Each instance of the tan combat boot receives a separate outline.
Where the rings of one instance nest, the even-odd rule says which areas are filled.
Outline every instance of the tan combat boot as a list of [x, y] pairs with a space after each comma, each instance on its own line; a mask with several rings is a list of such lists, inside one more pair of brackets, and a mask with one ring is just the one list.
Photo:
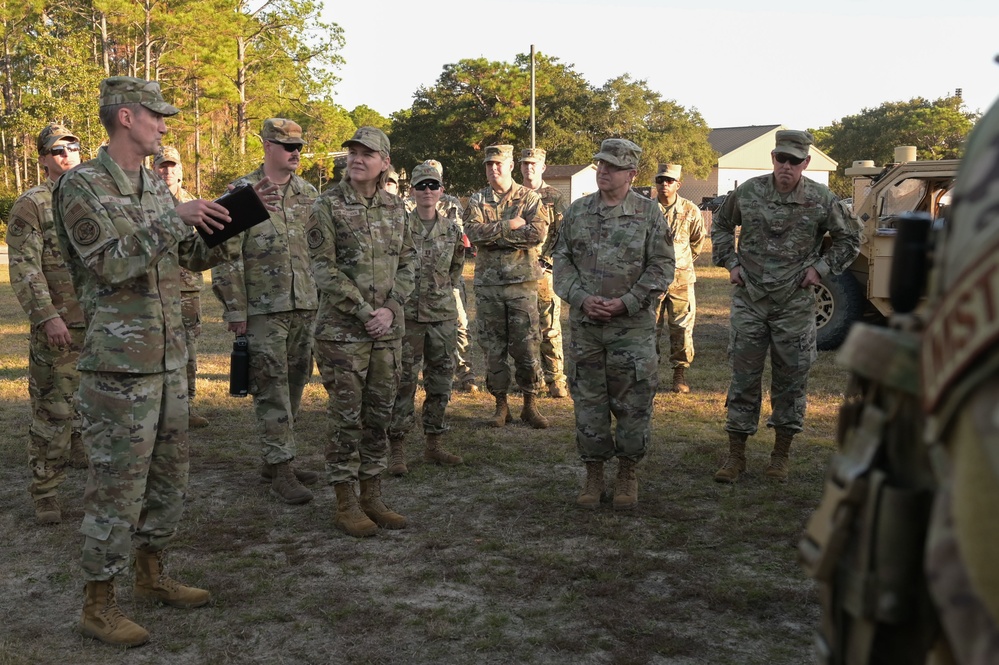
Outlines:
[[426, 444], [424, 452], [424, 461], [445, 466], [453, 466], [462, 464], [463, 460], [460, 456], [451, 453], [440, 446], [440, 435], [434, 434], [426, 434]]
[[133, 592], [135, 597], [159, 602], [169, 606], [185, 609], [191, 609], [206, 605], [210, 600], [210, 593], [206, 590], [186, 586], [167, 576], [163, 571], [164, 552], [139, 549], [135, 550], [135, 582]]
[[735, 483], [742, 472], [746, 471], [746, 459], [745, 455], [747, 434], [743, 433], [729, 432], [729, 453], [727, 458], [720, 469], [714, 475], [715, 482], [731, 483]]
[[492, 427], [501, 428], [512, 421], [512, 415], [510, 414], [508, 402], [506, 394], [495, 394], [496, 405], [495, 412], [491, 423]]
[[78, 432], [74, 431], [71, 436], [71, 441], [69, 455], [69, 467], [76, 469], [85, 469], [89, 467], [88, 458], [82, 440], [82, 435]]
[[189, 408], [189, 429], [194, 429], [207, 427], [210, 423], [208, 419], [196, 412], [191, 405]]
[[637, 504], [638, 498], [638, 488], [637, 477], [635, 471], [636, 462], [626, 458], [618, 458], [619, 466], [618, 473], [615, 484], [615, 488], [613, 500], [613, 506], [614, 510], [633, 510]]
[[360, 506], [362, 511], [379, 526], [388, 529], [404, 529], [407, 524], [406, 518], [388, 508], [381, 500], [380, 481], [379, 477], [360, 480]]
[[61, 509], [56, 495], [40, 498], [35, 500], [34, 505], [37, 525], [57, 524], [61, 523]]
[[605, 488], [604, 467], [604, 462], [600, 461], [594, 462], [586, 462], [585, 464], [587, 475], [583, 489], [577, 499], [577, 505], [585, 509], [594, 510], [598, 508]]
[[567, 387], [564, 381], [553, 381], [548, 384], [548, 393], [551, 398], [559, 399], [567, 397], [569, 394]]
[[80, 632], [85, 636], [97, 639], [112, 645], [130, 647], [142, 645], [148, 641], [149, 633], [144, 628], [127, 618], [120, 610], [116, 602], [114, 578], [107, 580], [87, 582], [85, 586], [85, 599], [79, 626]]
[[690, 392], [690, 388], [686, 381], [685, 374], [685, 367], [679, 366], [673, 369], [673, 379], [671, 391], [675, 393], [683, 393], [685, 394]]
[[[292, 466], [292, 471], [296, 479], [303, 485], [314, 485], [319, 479], [319, 474], [312, 471], [298, 469]], [[272, 483], [275, 474], [274, 465], [263, 462], [260, 472], [260, 483]]]
[[405, 476], [408, 472], [408, 468], [406, 463], [405, 442], [405, 437], [389, 437], [389, 458], [387, 471], [394, 476]]
[[334, 484], [334, 489], [337, 502], [336, 511], [334, 517], [334, 525], [348, 535], [355, 537], [364, 537], [376, 535], [379, 527], [363, 513], [358, 504], [357, 496], [354, 490], [354, 483], [348, 481]]
[[548, 428], [549, 424], [548, 420], [537, 410], [536, 399], [536, 395], [529, 393], [524, 393], [524, 403], [521, 415], [521, 420], [536, 429], [543, 429]]
[[765, 477], [781, 482], [786, 482], [789, 474], [789, 450], [794, 436], [796, 432], [788, 428], [775, 428], [775, 444], [771, 456], [769, 464], [765, 471]]
[[313, 494], [296, 478], [289, 461], [273, 465], [273, 479], [271, 485], [271, 494], [277, 497], [286, 503], [296, 505], [307, 503], [313, 499]]

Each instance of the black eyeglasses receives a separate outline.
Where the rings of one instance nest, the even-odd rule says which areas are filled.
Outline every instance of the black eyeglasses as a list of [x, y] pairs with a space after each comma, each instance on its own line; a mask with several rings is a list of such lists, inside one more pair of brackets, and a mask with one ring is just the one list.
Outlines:
[[412, 186], [414, 189], [420, 191], [424, 191], [428, 189], [432, 191], [438, 191], [441, 187], [441, 183], [434, 181], [423, 181], [419, 183]]
[[274, 141], [270, 141], [272, 144], [277, 145], [283, 148], [286, 152], [290, 153], [302, 150], [304, 144], [291, 144], [281, 143]]
[[58, 146], [53, 147], [49, 150], [49, 154], [55, 156], [61, 156], [69, 152], [79, 152], [81, 149], [80, 143], [74, 142]]
[[678, 181], [674, 178], [668, 177], [657, 177], [655, 180], [656, 184], [672, 184]]
[[801, 164], [805, 161], [803, 158], [798, 158], [788, 154], [784, 153], [774, 153], [774, 157], [777, 162], [782, 164], [790, 162], [793, 166], [797, 166]]

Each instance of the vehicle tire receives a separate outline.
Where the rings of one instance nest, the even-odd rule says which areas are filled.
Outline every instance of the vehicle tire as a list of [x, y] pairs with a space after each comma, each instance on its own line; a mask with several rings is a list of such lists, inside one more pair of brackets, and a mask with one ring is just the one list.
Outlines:
[[865, 311], [866, 303], [865, 293], [855, 277], [849, 271], [839, 275], [829, 275], [823, 278], [821, 284], [814, 287], [817, 334], [817, 349], [822, 350], [832, 350], [838, 348], [845, 339], [853, 322], [860, 319]]

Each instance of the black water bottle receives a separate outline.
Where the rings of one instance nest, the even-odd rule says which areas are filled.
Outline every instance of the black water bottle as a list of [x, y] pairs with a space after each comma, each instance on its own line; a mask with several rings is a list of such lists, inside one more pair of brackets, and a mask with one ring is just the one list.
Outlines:
[[231, 356], [230, 379], [230, 396], [243, 397], [247, 396], [249, 387], [249, 357], [248, 340], [245, 335], [237, 335], [234, 341]]

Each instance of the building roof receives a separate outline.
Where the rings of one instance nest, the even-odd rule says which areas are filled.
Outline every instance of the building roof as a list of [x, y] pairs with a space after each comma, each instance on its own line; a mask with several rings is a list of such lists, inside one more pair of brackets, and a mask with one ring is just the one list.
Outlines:
[[783, 127], [779, 125], [774, 125], [731, 127], [714, 129], [709, 133], [708, 139], [711, 146], [721, 155], [725, 155], [742, 146], [773, 131]]
[[588, 168], [592, 168], [593, 164], [584, 164], [582, 165], [547, 165], [543, 175], [544, 179], [567, 178], [571, 177]]

